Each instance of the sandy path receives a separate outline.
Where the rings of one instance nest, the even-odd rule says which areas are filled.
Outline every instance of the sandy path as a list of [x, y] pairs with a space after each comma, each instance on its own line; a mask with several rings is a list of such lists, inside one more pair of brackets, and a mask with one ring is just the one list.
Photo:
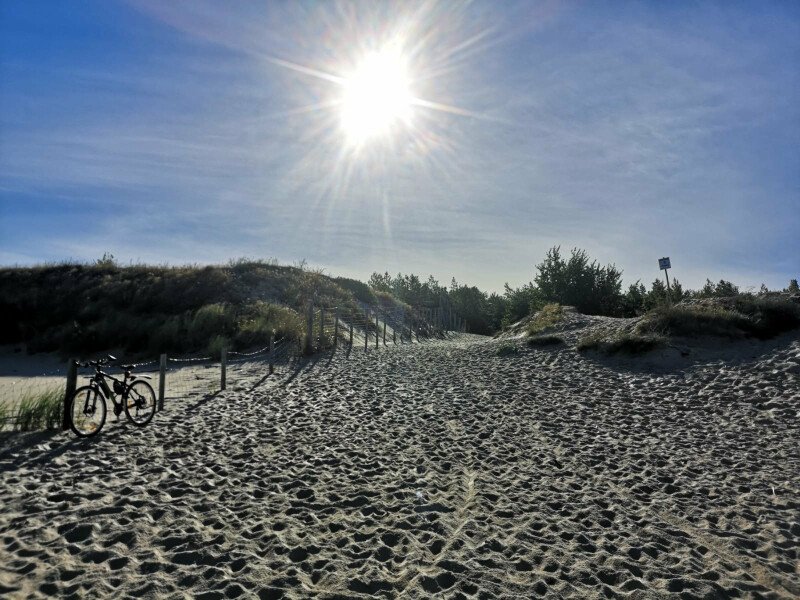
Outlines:
[[702, 363], [682, 372], [654, 374], [580, 357], [572, 349], [524, 350], [517, 356], [496, 356], [497, 343], [467, 336], [459, 342], [436, 342], [320, 358], [300, 372], [232, 390], [211, 399], [176, 402], [143, 431], [117, 424], [96, 440], [80, 441], [60, 434], [0, 453], [0, 593], [15, 597], [42, 596], [336, 598], [680, 597], [791, 597], [800, 594], [797, 566], [800, 546], [800, 394], [794, 367], [800, 363], [800, 341], [769, 345], [759, 357], [733, 366]]

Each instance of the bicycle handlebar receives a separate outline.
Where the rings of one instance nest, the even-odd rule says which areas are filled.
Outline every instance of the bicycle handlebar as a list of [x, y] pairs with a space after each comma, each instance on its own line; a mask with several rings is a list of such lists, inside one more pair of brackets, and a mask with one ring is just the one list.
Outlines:
[[116, 357], [109, 355], [105, 358], [100, 358], [96, 360], [91, 360], [83, 362], [77, 362], [78, 366], [85, 368], [92, 366], [98, 369], [103, 365], [109, 364], [112, 361], [117, 361]]

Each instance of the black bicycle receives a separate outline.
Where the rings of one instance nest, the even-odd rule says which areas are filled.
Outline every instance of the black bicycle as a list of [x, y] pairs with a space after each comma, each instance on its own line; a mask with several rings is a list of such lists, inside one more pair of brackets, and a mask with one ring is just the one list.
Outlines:
[[[141, 375], [132, 375], [131, 371], [135, 365], [118, 365], [125, 372], [121, 380], [101, 370], [103, 366], [117, 359], [109, 354], [108, 358], [78, 364], [82, 367], [95, 367], [95, 372], [88, 385], [79, 387], [72, 396], [69, 407], [70, 427], [78, 437], [90, 437], [98, 434], [105, 424], [107, 409], [107, 398], [112, 401], [116, 418], [124, 410], [129, 420], [136, 426], [143, 427], [153, 418], [156, 408], [156, 396], [152, 387], [146, 380], [150, 377]], [[113, 382], [113, 390], [109, 387], [108, 378]]]

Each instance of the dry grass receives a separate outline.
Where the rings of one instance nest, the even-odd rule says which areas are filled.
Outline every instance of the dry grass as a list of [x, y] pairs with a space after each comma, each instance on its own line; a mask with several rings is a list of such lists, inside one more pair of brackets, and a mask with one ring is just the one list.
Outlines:
[[636, 332], [640, 334], [656, 334], [670, 336], [714, 336], [734, 339], [746, 337], [765, 339], [800, 326], [800, 305], [787, 298], [775, 298], [746, 295], [741, 295], [736, 297], [692, 304], [659, 307], [646, 314], [637, 326]]
[[528, 335], [534, 335], [540, 333], [545, 330], [554, 326], [563, 320], [563, 307], [556, 303], [546, 304], [541, 310], [539, 310], [528, 326]]

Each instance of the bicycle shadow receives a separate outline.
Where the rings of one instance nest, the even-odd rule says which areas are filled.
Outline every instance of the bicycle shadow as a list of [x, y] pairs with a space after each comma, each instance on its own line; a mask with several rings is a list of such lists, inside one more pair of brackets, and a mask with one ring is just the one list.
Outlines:
[[[112, 430], [99, 432], [95, 437], [89, 438], [69, 437], [57, 445], [44, 448], [38, 446], [51, 441], [58, 436], [72, 435], [69, 430], [59, 431], [53, 430], [28, 433], [8, 432], [0, 436], [3, 445], [0, 449], [0, 472], [10, 471], [22, 468], [43, 467], [54, 460], [73, 450], [95, 450], [98, 438], [121, 433], [116, 427]], [[10, 439], [10, 444], [5, 443]]]

